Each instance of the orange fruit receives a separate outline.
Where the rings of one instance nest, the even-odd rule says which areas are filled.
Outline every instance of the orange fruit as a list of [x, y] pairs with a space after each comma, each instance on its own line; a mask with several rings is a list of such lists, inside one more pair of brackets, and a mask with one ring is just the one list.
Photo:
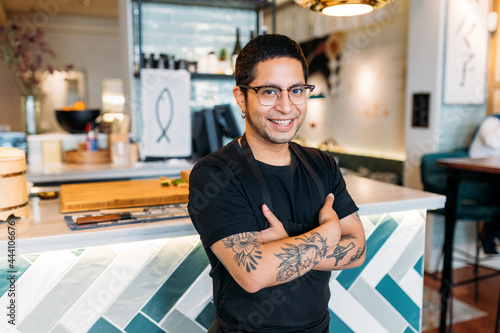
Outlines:
[[72, 107], [66, 105], [67, 106], [65, 106], [61, 109], [64, 111], [71, 111], [72, 109]]
[[72, 109], [78, 111], [82, 110], [86, 110], [87, 108], [85, 104], [86, 103], [84, 103], [80, 101], [76, 101], [78, 102], [74, 102], [72, 106]]

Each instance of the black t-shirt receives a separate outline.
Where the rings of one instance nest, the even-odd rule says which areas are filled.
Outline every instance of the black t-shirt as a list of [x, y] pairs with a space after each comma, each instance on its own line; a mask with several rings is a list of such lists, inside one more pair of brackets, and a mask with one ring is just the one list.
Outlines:
[[[359, 210], [348, 193], [344, 180], [338, 167], [331, 155], [315, 149], [302, 147], [294, 143], [290, 143], [292, 151], [292, 163], [288, 166], [272, 166], [254, 160], [249, 163], [236, 139], [226, 146], [200, 160], [193, 168], [190, 177], [189, 213], [195, 227], [199, 233], [212, 267], [210, 274], [213, 279], [213, 295], [219, 323], [224, 331], [235, 332], [324, 332], [329, 326], [328, 304], [330, 293], [328, 285], [330, 272], [312, 270], [301, 277], [287, 283], [263, 289], [255, 293], [247, 293], [235, 281], [210, 248], [215, 242], [233, 234], [263, 230], [269, 226], [261, 211], [262, 204], [266, 203], [284, 226], [289, 236], [297, 236], [318, 226], [318, 215], [327, 194], [331, 192], [335, 197], [333, 208], [341, 219]], [[268, 189], [270, 202], [264, 202], [265, 193], [252, 168], [252, 164], [258, 168]]]

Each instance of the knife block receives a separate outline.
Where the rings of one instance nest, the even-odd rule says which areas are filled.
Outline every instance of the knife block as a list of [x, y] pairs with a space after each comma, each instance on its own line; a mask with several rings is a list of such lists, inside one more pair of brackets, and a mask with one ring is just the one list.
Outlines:
[[110, 153], [108, 149], [100, 149], [97, 151], [87, 151], [84, 143], [79, 143], [77, 150], [69, 150], [65, 152], [65, 162], [68, 164], [92, 164], [109, 163], [111, 162]]

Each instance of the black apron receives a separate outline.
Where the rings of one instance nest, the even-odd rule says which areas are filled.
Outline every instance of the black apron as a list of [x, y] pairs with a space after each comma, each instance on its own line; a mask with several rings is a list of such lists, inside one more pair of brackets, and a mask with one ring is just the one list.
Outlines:
[[[241, 148], [247, 165], [242, 164], [243, 167], [249, 171], [249, 180], [253, 179], [257, 181], [252, 182], [259, 187], [262, 193], [263, 203], [265, 203], [272, 212], [273, 208], [272, 200], [268, 186], [251, 150], [246, 139], [245, 133], [241, 138]], [[295, 145], [291, 142], [290, 147], [293, 153], [299, 160], [306, 169], [312, 178], [320, 194], [321, 199], [326, 197], [325, 188], [318, 175], [312, 168], [307, 160]], [[222, 333], [232, 328], [231, 326], [224, 322], [216, 312], [216, 318], [207, 333]], [[319, 327], [317, 327], [312, 330], [302, 331], [308, 333], [328, 332], [328, 319]], [[300, 232], [303, 233], [308, 231], [314, 226], [310, 226]], [[269, 223], [267, 222], [265, 228], [269, 227]]]

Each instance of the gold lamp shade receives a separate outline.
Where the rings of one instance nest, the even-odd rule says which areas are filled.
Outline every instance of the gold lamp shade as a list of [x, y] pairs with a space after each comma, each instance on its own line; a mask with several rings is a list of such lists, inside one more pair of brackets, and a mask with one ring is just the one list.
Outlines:
[[318, 12], [331, 16], [351, 16], [365, 14], [377, 9], [381, 8], [394, 0], [295, 0], [296, 3], [313, 11]]

